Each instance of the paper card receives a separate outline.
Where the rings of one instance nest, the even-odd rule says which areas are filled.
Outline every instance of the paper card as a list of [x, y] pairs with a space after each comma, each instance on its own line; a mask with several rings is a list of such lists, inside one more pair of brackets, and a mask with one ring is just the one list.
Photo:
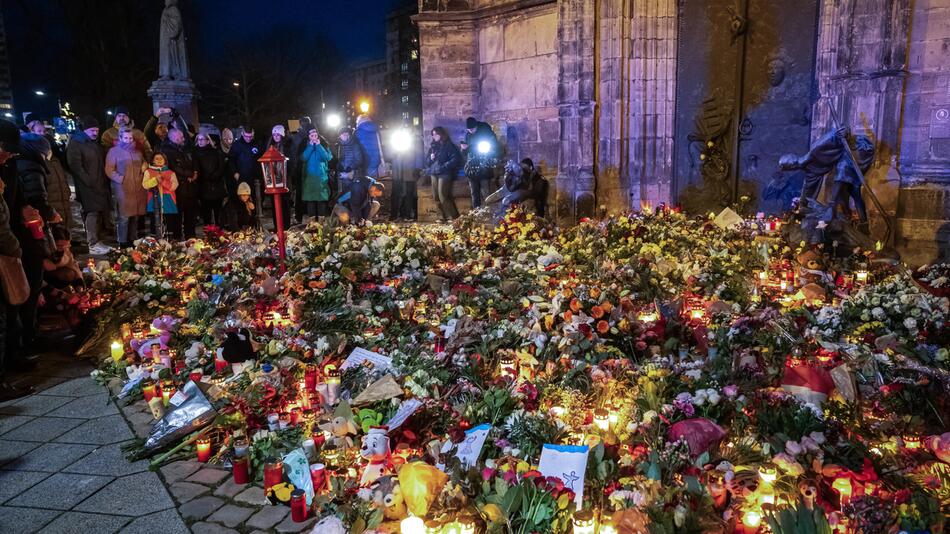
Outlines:
[[369, 363], [373, 368], [384, 370], [389, 370], [392, 366], [392, 359], [386, 356], [359, 347], [354, 349], [341, 366], [341, 371], [350, 367], [362, 365]]
[[299, 448], [292, 451], [284, 456], [282, 460], [285, 472], [288, 478], [295, 488], [304, 490], [307, 504], [311, 505], [314, 494], [314, 490], [309, 468], [309, 462], [303, 449]]
[[466, 431], [466, 438], [457, 446], [456, 457], [466, 466], [471, 466], [476, 463], [492, 426], [486, 423]]
[[589, 450], [588, 446], [561, 445], [545, 444], [541, 453], [538, 470], [544, 477], [555, 477], [561, 480], [565, 486], [575, 492], [575, 501], [578, 511], [582, 508], [583, 493], [586, 468]]
[[422, 406], [422, 402], [417, 399], [410, 399], [401, 403], [397, 411], [393, 416], [386, 424], [390, 432], [391, 431], [400, 426], [420, 407]]
[[177, 407], [186, 400], [187, 400], [188, 396], [183, 390], [179, 389], [169, 400], [169, 404]]
[[145, 378], [141, 372], [136, 376], [125, 383], [117, 398], [121, 399], [126, 397], [136, 385], [138, 385]]
[[723, 229], [728, 229], [742, 223], [743, 221], [742, 217], [728, 207], [722, 210], [714, 219], [714, 223], [719, 227]]

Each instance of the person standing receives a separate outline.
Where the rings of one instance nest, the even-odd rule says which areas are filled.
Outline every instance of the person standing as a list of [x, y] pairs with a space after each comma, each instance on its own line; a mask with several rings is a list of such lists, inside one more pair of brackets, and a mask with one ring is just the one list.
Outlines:
[[374, 179], [378, 178], [379, 169], [383, 155], [378, 126], [369, 116], [364, 114], [357, 117], [356, 124], [355, 135], [364, 149], [366, 158], [365, 167], [365, 175]]
[[154, 152], [151, 163], [143, 173], [142, 186], [148, 193], [148, 197], [146, 210], [151, 216], [153, 220], [152, 226], [155, 230], [156, 236], [160, 239], [164, 239], [169, 229], [181, 229], [181, 224], [176, 202], [176, 191], [178, 187], [178, 181], [175, 173], [168, 168], [165, 155], [160, 152]]
[[99, 133], [99, 122], [93, 117], [87, 116], [80, 120], [81, 129], [73, 134], [67, 146], [67, 160], [69, 168], [74, 178], [78, 196], [82, 207], [83, 217], [90, 254], [95, 255], [105, 255], [112, 251], [111, 247], [102, 242], [100, 235], [100, 228], [105, 225], [105, 219], [112, 217], [110, 206], [111, 202], [108, 181], [104, 172], [104, 160], [101, 147], [96, 140]]
[[62, 148], [55, 140], [52, 134], [48, 132], [45, 119], [31, 115], [27, 120], [27, 130], [35, 134], [45, 136], [50, 146], [53, 156], [48, 160], [49, 172], [47, 176], [46, 191], [49, 203], [53, 207], [63, 220], [63, 224], [67, 230], [71, 230], [73, 221], [72, 212], [71, 191], [65, 167], [65, 154]]
[[144, 135], [151, 148], [157, 150], [167, 138], [169, 123], [173, 121], [174, 117], [177, 113], [173, 108], [163, 106], [158, 108], [149, 119], [144, 128]]
[[119, 130], [124, 127], [129, 128], [133, 135], [134, 143], [147, 162], [151, 156], [151, 146], [143, 131], [135, 128], [127, 107], [123, 106], [119, 106], [114, 109], [115, 118], [113, 126], [101, 134], [101, 143], [105, 151], [108, 151], [119, 142]]
[[[292, 143], [290, 139], [286, 137], [286, 128], [282, 125], [275, 125], [272, 129], [272, 135], [268, 142], [267, 148], [274, 147], [286, 158], [289, 160], [292, 153]], [[290, 227], [291, 211], [289, 202], [293, 193], [292, 189], [289, 193], [280, 196], [282, 211], [283, 226], [286, 228]], [[284, 176], [284, 180], [289, 189], [292, 185], [289, 176]], [[277, 227], [276, 206], [272, 214], [275, 228]], [[284, 169], [291, 169], [289, 161]], [[276, 201], [277, 197], [272, 197]]]
[[166, 159], [168, 168], [176, 175], [178, 186], [176, 193], [176, 201], [178, 212], [181, 218], [181, 226], [176, 225], [170, 228], [174, 237], [189, 239], [196, 237], [196, 228], [199, 209], [200, 189], [192, 155], [190, 140], [184, 128], [176, 127], [169, 129], [168, 137], [161, 147]]
[[392, 220], [414, 220], [417, 215], [417, 199], [416, 186], [420, 171], [424, 166], [423, 151], [424, 147], [419, 137], [410, 133], [410, 129], [406, 128], [398, 134], [399, 141], [394, 134], [393, 144], [400, 142], [403, 146], [393, 146], [392, 169], [391, 216]]
[[428, 155], [426, 172], [430, 176], [433, 198], [439, 207], [443, 221], [452, 220], [458, 217], [459, 213], [454, 201], [453, 192], [453, 183], [462, 165], [462, 156], [458, 147], [451, 141], [445, 128], [440, 126], [431, 129], [431, 142]]
[[127, 127], [120, 127], [117, 142], [107, 153], [105, 171], [111, 182], [112, 193], [116, 203], [117, 235], [119, 246], [123, 248], [129, 247], [138, 238], [139, 218], [146, 215], [147, 193], [142, 186], [143, 172], [147, 166], [143, 152], [135, 141], [132, 129]]
[[338, 167], [340, 174], [340, 186], [343, 193], [339, 201], [349, 209], [351, 222], [359, 225], [369, 214], [370, 203], [369, 192], [369, 180], [366, 176], [366, 156], [364, 148], [355, 136], [351, 128], [347, 127], [341, 130], [339, 144]]
[[305, 214], [310, 217], [323, 217], [330, 214], [329, 202], [331, 195], [329, 184], [328, 164], [332, 158], [332, 153], [327, 149], [316, 128], [311, 125], [308, 138], [308, 143], [301, 148], [301, 180], [302, 200], [305, 204]]
[[224, 153], [216, 148], [210, 135], [204, 132], [199, 132], [196, 138], [196, 148], [194, 152], [194, 161], [198, 176], [201, 192], [201, 207], [202, 219], [205, 225], [212, 225], [223, 226], [224, 222], [223, 211], [224, 200], [228, 197], [227, 178], [227, 165]]
[[290, 157], [288, 164], [289, 181], [293, 192], [295, 219], [302, 222], [307, 214], [307, 208], [303, 199], [302, 189], [303, 167], [301, 159], [302, 153], [309, 143], [309, 132], [315, 128], [309, 116], [303, 116], [298, 119], [299, 127], [297, 131], [290, 137], [292, 145]]
[[[256, 194], [256, 186], [260, 184], [261, 176], [261, 166], [258, 160], [262, 156], [262, 151], [255, 139], [255, 133], [252, 127], [246, 126], [239, 137], [231, 146], [229, 156], [230, 171], [236, 184], [247, 183], [252, 189], [252, 195]], [[255, 195], [254, 200], [258, 201]]]
[[470, 185], [471, 190], [472, 208], [475, 209], [480, 207], [491, 186], [490, 182], [494, 177], [495, 168], [501, 156], [499, 142], [493, 130], [489, 124], [477, 120], [473, 117], [468, 117], [466, 121], [466, 134], [461, 146], [462, 153], [466, 158], [465, 173]]
[[[0, 255], [15, 258], [21, 258], [21, 246], [11, 228], [11, 213], [16, 213], [13, 206], [19, 196], [16, 157], [18, 151], [19, 131], [15, 124], [0, 118], [0, 173], [3, 177], [0, 181], [0, 221]], [[24, 367], [25, 362], [20, 355], [18, 345], [13, 342], [19, 339], [19, 323], [17, 319], [18, 307], [4, 299], [0, 304], [0, 402], [21, 398], [34, 392], [32, 387], [15, 386], [5, 381], [6, 368]], [[6, 288], [4, 294], [15, 291], [15, 288]], [[21, 292], [26, 288], [20, 287]]]

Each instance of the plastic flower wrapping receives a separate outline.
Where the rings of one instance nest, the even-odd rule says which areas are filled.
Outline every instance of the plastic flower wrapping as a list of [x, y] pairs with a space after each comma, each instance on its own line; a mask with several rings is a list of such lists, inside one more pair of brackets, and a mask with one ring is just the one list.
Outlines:
[[[665, 208], [592, 220], [564, 229], [516, 209], [490, 228], [467, 216], [450, 226], [304, 226], [288, 231], [286, 272], [281, 274], [274, 235], [213, 233], [178, 245], [142, 239], [110, 265], [96, 269], [94, 288], [104, 304], [94, 311], [98, 327], [82, 350], [105, 356], [97, 377], [130, 403], [172, 397], [161, 411], [174, 413], [194, 381], [217, 415], [161, 449], [129, 448], [130, 457], [151, 457], [154, 465], [194, 455], [196, 444], [211, 442], [210, 460], [264, 487], [273, 503], [285, 503], [289, 488], [306, 490], [308, 512], [349, 532], [399, 532], [401, 522], [421, 520], [426, 532], [854, 532], [943, 531], [950, 508], [950, 332], [947, 326], [946, 266], [934, 265], [913, 272], [868, 252], [806, 249], [755, 218], [730, 227]], [[311, 476], [293, 467], [303, 454]]]

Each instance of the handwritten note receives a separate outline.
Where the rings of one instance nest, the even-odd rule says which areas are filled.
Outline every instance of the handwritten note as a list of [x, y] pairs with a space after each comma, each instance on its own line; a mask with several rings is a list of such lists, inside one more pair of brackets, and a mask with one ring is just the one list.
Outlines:
[[492, 426], [486, 423], [466, 431], [466, 438], [457, 446], [456, 457], [466, 466], [471, 466], [476, 463]]
[[719, 227], [723, 229], [728, 229], [740, 224], [744, 221], [735, 211], [727, 207], [722, 210], [714, 219], [714, 223]]
[[580, 446], [545, 444], [542, 450], [538, 470], [543, 476], [559, 478], [563, 483], [575, 493], [575, 501], [578, 511], [582, 508], [583, 493], [585, 474], [589, 450], [588, 446]]
[[384, 355], [361, 348], [355, 348], [341, 366], [341, 371], [350, 367], [363, 365], [368, 363], [375, 368], [385, 370], [389, 370], [392, 366], [392, 359]]
[[417, 399], [410, 399], [401, 403], [397, 411], [393, 416], [386, 424], [389, 430], [390, 431], [402, 425], [418, 408], [422, 406], [422, 402]]

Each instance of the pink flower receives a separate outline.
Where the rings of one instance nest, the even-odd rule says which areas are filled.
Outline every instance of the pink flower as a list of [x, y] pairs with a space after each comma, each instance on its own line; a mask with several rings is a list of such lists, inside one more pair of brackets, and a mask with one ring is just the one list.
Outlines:
[[800, 444], [794, 441], [786, 441], [785, 445], [785, 449], [787, 453], [793, 456], [796, 456], [802, 453], [804, 450]]
[[726, 396], [730, 398], [734, 398], [738, 393], [738, 385], [728, 385], [723, 388], [723, 392]]
[[482, 475], [483, 481], [486, 481], [490, 479], [494, 476], [496, 471], [494, 469], [490, 468], [484, 468], [482, 471]]

